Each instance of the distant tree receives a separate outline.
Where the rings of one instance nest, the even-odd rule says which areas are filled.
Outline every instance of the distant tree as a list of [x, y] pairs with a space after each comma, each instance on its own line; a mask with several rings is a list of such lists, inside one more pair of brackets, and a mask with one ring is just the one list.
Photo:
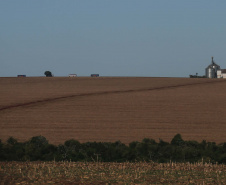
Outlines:
[[29, 142], [29, 143], [33, 145], [37, 148], [39, 148], [47, 144], [48, 144], [48, 140], [43, 136], [39, 135], [41, 136], [36, 136], [31, 138]]
[[49, 71], [45, 71], [45, 73], [43, 73], [47, 76], [45, 77], [52, 77], [53, 76], [51, 72]]
[[173, 145], [181, 146], [184, 145], [184, 141], [181, 136], [180, 134], [176, 134], [172, 140], [171, 143]]
[[9, 137], [7, 141], [8, 144], [10, 145], [14, 145], [18, 143], [17, 141], [18, 140], [12, 137]]
[[26, 143], [25, 152], [28, 157], [25, 157], [28, 159], [32, 161], [41, 160], [45, 160], [43, 154], [47, 154], [46, 153], [45, 151], [49, 144], [48, 145], [48, 140], [43, 136], [37, 136], [33, 137]]

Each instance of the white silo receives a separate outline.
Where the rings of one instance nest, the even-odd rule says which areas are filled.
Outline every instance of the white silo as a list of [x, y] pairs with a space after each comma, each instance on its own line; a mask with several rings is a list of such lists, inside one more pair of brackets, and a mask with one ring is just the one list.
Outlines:
[[213, 59], [213, 56], [212, 58], [212, 62], [206, 69], [206, 77], [209, 78], [217, 78], [217, 71], [220, 70], [220, 66], [215, 63]]

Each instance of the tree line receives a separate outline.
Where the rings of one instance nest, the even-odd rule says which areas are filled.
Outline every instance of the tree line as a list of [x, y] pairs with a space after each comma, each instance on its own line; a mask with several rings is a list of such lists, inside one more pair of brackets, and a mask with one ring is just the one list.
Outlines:
[[159, 139], [159, 143], [152, 139], [146, 138], [140, 142], [136, 141], [132, 142], [128, 145], [124, 144], [120, 141], [112, 142], [91, 142], [81, 143], [78, 141], [73, 139], [65, 141], [65, 143], [57, 146], [49, 143], [47, 139], [43, 136], [36, 136], [25, 142], [18, 142], [16, 138], [10, 137], [4, 144], [0, 139], [0, 160], [3, 161], [75, 161], [85, 161], [89, 162], [93, 161], [110, 162], [133, 162], [144, 161], [148, 162], [151, 161], [164, 163], [169, 162], [191, 162], [191, 163], [203, 161], [204, 162], [219, 163], [226, 164], [226, 143], [217, 144], [214, 142], [208, 142], [204, 140], [202, 142], [192, 141], [184, 141], [179, 133], [169, 142]]

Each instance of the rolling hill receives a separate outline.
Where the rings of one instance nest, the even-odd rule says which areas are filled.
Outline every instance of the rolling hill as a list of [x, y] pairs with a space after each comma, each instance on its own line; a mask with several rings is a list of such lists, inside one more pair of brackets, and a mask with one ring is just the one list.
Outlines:
[[175, 78], [113, 77], [100, 77], [96, 78], [86, 77], [77, 77], [73, 78], [65, 77], [55, 77], [51, 78], [41, 77], [28, 77], [24, 78], [0, 78], [0, 138], [4, 141], [10, 136], [12, 136], [20, 141], [24, 141], [29, 139], [34, 136], [42, 135], [48, 139], [50, 143], [59, 144], [69, 139], [75, 139], [81, 142], [96, 141], [113, 142], [119, 140], [124, 143], [128, 143], [134, 141], [139, 141], [145, 138], [152, 138], [156, 140], [160, 138], [166, 141], [171, 141], [174, 135], [180, 133], [184, 139], [201, 141], [204, 140], [220, 143], [226, 141], [226, 123], [225, 119], [226, 111], [226, 80], [220, 79], [205, 79]]

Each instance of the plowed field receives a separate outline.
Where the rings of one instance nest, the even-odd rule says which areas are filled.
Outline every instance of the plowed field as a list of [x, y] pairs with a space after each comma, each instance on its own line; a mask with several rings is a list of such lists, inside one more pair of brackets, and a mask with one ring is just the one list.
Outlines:
[[226, 142], [226, 80], [220, 79], [200, 79], [178, 78], [146, 78], [124, 77], [101, 77], [97, 78], [81, 77], [72, 78], [66, 77], [55, 77], [51, 78], [39, 77], [28, 77], [24, 78], [0, 78], [0, 138], [4, 141], [10, 136], [12, 136], [20, 141], [25, 141], [34, 136], [42, 135], [48, 139], [51, 144], [59, 144], [69, 139], [75, 139], [81, 142], [94, 141], [113, 142], [119, 140], [127, 144], [132, 141], [140, 141], [144, 138], [162, 139], [166, 141], [171, 141], [172, 137], [179, 132], [185, 140], [195, 140], [200, 141], [204, 140], [218, 142]]

